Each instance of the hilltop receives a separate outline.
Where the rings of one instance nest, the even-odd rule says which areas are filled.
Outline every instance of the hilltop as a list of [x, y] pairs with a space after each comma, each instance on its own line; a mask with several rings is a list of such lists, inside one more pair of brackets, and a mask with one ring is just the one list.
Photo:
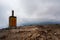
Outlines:
[[14, 29], [15, 28], [9, 29], [10, 28], [0, 29], [0, 40], [60, 40], [60, 25], [58, 24], [54, 24], [50, 25], [35, 25], [25, 26], [21, 26]]

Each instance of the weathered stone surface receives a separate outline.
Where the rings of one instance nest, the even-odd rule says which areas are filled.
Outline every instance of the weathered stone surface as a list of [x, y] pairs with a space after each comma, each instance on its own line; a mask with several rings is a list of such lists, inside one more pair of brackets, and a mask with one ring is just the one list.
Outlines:
[[43, 26], [37, 25], [35, 26], [29, 26], [23, 27], [19, 27], [15, 29], [0, 29], [0, 40], [60, 40], [60, 25], [45, 25]]

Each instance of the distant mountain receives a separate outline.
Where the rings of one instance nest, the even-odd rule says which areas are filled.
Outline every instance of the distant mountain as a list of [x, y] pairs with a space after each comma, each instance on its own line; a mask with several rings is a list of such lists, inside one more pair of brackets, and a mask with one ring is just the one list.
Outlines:
[[22, 26], [27, 25], [44, 25], [55, 24], [60, 24], [60, 22], [54, 22], [50, 21], [47, 21], [43, 22], [33, 22], [29, 23], [31, 22], [23, 23]]

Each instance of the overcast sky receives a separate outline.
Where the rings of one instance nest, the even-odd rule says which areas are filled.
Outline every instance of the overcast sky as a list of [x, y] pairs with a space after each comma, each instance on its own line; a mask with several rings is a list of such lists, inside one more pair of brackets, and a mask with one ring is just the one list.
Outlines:
[[56, 22], [60, 22], [60, 0], [0, 0], [0, 28], [8, 27], [8, 19], [11, 14], [11, 11], [14, 10], [15, 12], [15, 16], [17, 16], [17, 24], [18, 26], [21, 25], [25, 23], [25, 24], [28, 23], [32, 23], [45, 22], [49, 21]]

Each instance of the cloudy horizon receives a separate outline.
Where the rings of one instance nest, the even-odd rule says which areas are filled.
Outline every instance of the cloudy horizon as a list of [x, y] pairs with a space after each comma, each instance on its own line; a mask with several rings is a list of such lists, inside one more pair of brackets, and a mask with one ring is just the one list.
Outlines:
[[[28, 23], [32, 23], [45, 22], [51, 22], [60, 23], [60, 0], [0, 0], [0, 28], [2, 28], [8, 27], [8, 22], [9, 24], [8, 19], [9, 21], [9, 16], [11, 15], [11, 11], [14, 10], [15, 12], [15, 16], [17, 16], [17, 24], [18, 26], [21, 25]], [[4, 27], [4, 26], [5, 26], [6, 27]]]

